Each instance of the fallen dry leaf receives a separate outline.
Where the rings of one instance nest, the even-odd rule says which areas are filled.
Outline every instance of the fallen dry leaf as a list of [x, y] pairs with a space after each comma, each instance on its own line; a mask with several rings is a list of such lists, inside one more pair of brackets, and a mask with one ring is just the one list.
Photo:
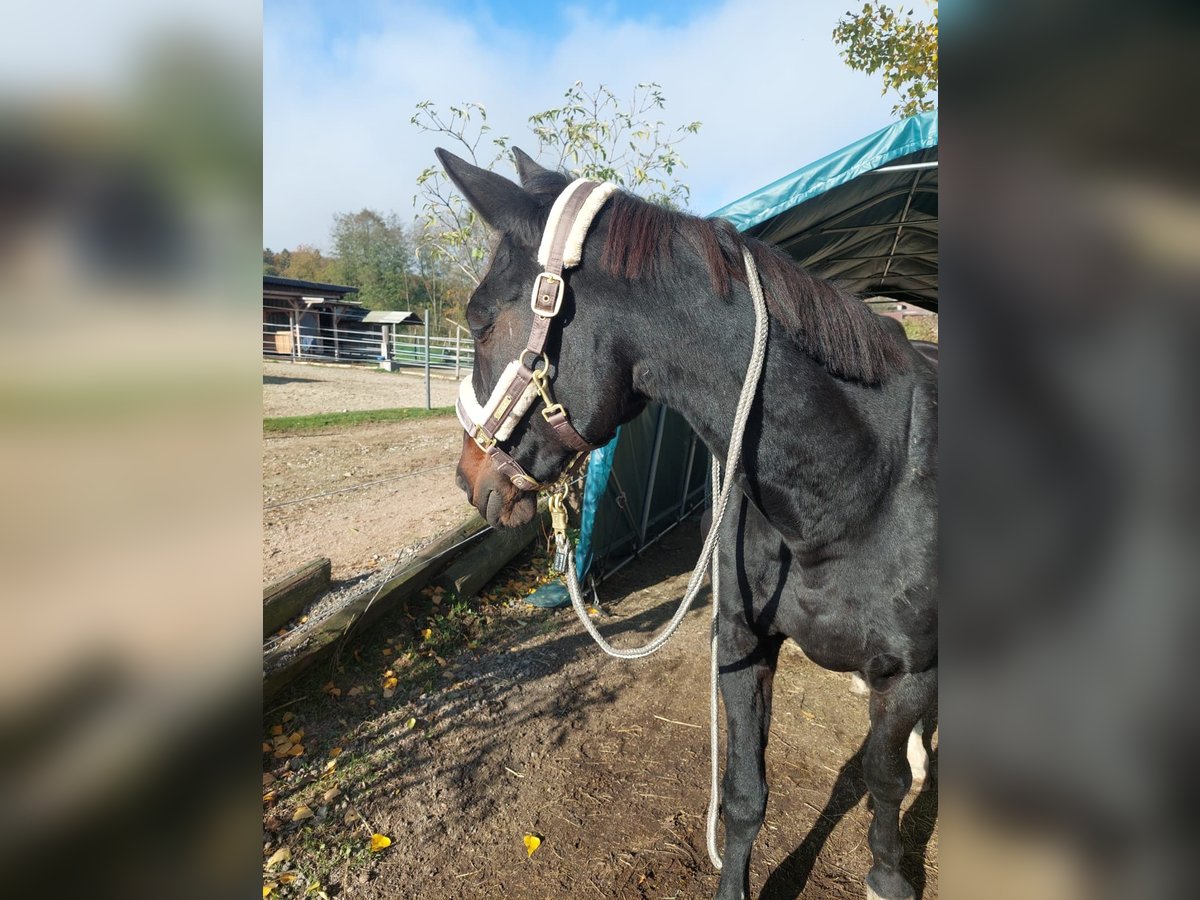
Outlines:
[[292, 817], [292, 822], [299, 822], [313, 817], [314, 815], [313, 811], [306, 804], [301, 804], [296, 809]]
[[300, 743], [304, 735], [304, 729], [300, 729], [290, 735], [288, 739], [294, 743]]
[[352, 809], [345, 814], [343, 821], [347, 825], [352, 825], [358, 818], [357, 812]]
[[297, 757], [301, 755], [305, 752], [305, 748], [300, 744], [296, 744], [289, 750], [289, 755], [293, 757]]
[[282, 725], [276, 725], [271, 727], [270, 732], [272, 735], [277, 736], [282, 735], [284, 730]]
[[422, 635], [425, 640], [431, 639], [432, 635], [432, 628], [427, 628], [423, 630]]
[[279, 864], [291, 860], [291, 850], [285, 847], [277, 850], [266, 860], [266, 867], [271, 868]]
[[278, 779], [271, 773], [267, 772], [263, 774], [263, 786], [266, 787], [273, 783]]
[[296, 880], [297, 876], [295, 872], [285, 872], [277, 875], [277, 881], [281, 884], [290, 884]]
[[387, 678], [384, 683], [383, 686], [385, 690], [391, 690], [396, 688], [398, 684], [398, 678], [393, 676]]
[[542, 840], [538, 835], [530, 833], [526, 833], [523, 839], [527, 852], [527, 857], [531, 857], [536, 850], [540, 847]]
[[352, 697], [357, 696], [363, 693], [365, 689], [362, 685], [357, 685], [348, 690], [348, 696]]
[[276, 791], [271, 791], [263, 794], [263, 801], [266, 803], [272, 803], [276, 800], [277, 795]]
[[262, 748], [263, 752], [271, 752], [273, 748], [273, 744], [265, 741], [262, 744]]
[[336, 759], [329, 759], [326, 763], [323, 769], [322, 774], [328, 774], [334, 771], [336, 767], [337, 763]]
[[342, 792], [338, 788], [334, 787], [325, 792], [323, 796], [324, 803], [331, 803], [341, 797]]
[[409, 718], [405, 723], [405, 730], [412, 730], [416, 725], [416, 718]]
[[276, 887], [276, 884], [273, 882], [269, 882], [264, 884], [262, 890], [262, 897], [265, 898], [269, 896]]
[[371, 835], [370, 848], [372, 852], [379, 852], [386, 848], [392, 844], [392, 840], [388, 837], [378, 833]]
[[284, 713], [281, 719], [282, 723], [286, 723], [290, 721], [295, 718], [295, 714], [290, 711]]

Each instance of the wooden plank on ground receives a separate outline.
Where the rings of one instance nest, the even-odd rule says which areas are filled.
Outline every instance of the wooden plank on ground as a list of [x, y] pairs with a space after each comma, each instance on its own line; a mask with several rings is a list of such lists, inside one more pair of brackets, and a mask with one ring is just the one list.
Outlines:
[[310, 561], [263, 589], [263, 638], [273, 634], [289, 621], [301, 613], [307, 604], [330, 585], [331, 563], [330, 558], [320, 557]]
[[495, 530], [462, 554], [433, 582], [461, 598], [469, 598], [478, 593], [497, 573], [532, 541], [540, 532], [540, 518], [536, 518], [521, 528]]
[[380, 587], [366, 589], [331, 616], [310, 628], [281, 640], [264, 654], [264, 699], [269, 700], [285, 686], [318, 661], [332, 654], [344, 633], [351, 629], [356, 633], [401, 605], [414, 599], [431, 581], [486, 532], [491, 533], [483, 519], [474, 512], [468, 519], [421, 551], [405, 565], [403, 571]]

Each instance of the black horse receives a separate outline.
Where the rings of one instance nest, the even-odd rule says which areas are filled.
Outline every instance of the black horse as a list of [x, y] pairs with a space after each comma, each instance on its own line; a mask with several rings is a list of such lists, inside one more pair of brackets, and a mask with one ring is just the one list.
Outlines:
[[[793, 638], [814, 662], [831, 670], [861, 673], [870, 688], [870, 729], [862, 767], [875, 808], [868, 838], [875, 862], [866, 877], [867, 895], [896, 900], [914, 895], [902, 875], [899, 807], [913, 781], [905, 744], [935, 703], [937, 671], [937, 370], [904, 340], [903, 333], [860, 302], [761, 243], [743, 238], [726, 222], [686, 216], [617, 192], [595, 218], [547, 347], [554, 398], [568, 409], [577, 431], [591, 444], [603, 444], [653, 398], [681, 412], [716, 457], [723, 461], [752, 342], [754, 318], [741, 252], [748, 245], [758, 265], [770, 315], [768, 349], [762, 379], [744, 439], [741, 468], [720, 536], [721, 601], [717, 659], [729, 730], [723, 789], [725, 851], [718, 898], [743, 898], [749, 895], [749, 856], [767, 805], [764, 757], [769, 725], [773, 676], [783, 640]], [[473, 385], [477, 397], [488, 397], [506, 364], [520, 353], [531, 327], [530, 290], [541, 268], [534, 257], [553, 201], [570, 181], [516, 151], [519, 185], [440, 150], [439, 159], [466, 199], [498, 236], [490, 268], [466, 309], [476, 351]], [[466, 437], [457, 475], [470, 500], [493, 525], [520, 526], [535, 513], [536, 494], [520, 490]], [[532, 478], [549, 484], [575, 456], [539, 414], [520, 422], [504, 447]]]

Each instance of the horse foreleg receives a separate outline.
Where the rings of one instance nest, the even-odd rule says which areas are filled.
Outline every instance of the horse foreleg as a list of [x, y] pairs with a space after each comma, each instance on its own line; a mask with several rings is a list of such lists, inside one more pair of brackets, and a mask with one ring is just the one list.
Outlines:
[[870, 704], [871, 729], [867, 741], [863, 765], [864, 777], [874, 803], [874, 815], [867, 838], [873, 855], [873, 865], [866, 879], [868, 900], [908, 900], [914, 896], [913, 889], [903, 877], [899, 868], [903, 852], [899, 822], [900, 805], [913, 780], [907, 753], [914, 728], [932, 706], [936, 695], [937, 673], [936, 669], [922, 673], [903, 675], [884, 692], [872, 690]]
[[717, 894], [718, 900], [742, 900], [749, 896], [749, 864], [752, 845], [764, 819], [768, 795], [765, 768], [765, 752], [770, 722], [772, 684], [781, 641], [775, 638], [761, 638], [751, 633], [743, 622], [728, 628], [723, 620], [719, 641], [720, 685], [727, 718], [727, 752], [722, 794], [725, 841], [721, 878]]

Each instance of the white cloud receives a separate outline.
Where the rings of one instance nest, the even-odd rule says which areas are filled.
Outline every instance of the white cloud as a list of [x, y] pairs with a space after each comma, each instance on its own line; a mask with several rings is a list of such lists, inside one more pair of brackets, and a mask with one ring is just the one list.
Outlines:
[[302, 7], [268, 10], [264, 48], [264, 242], [275, 248], [306, 242], [326, 246], [332, 213], [369, 206], [409, 216], [416, 175], [433, 160], [434, 136], [420, 134], [409, 122], [415, 103], [430, 98], [442, 106], [468, 99], [486, 104], [494, 128], [531, 150], [535, 144], [524, 123], [529, 114], [555, 105], [570, 82], [605, 83], [626, 98], [636, 82], [657, 81], [664, 87], [668, 125], [700, 120], [704, 127], [681, 146], [694, 209], [706, 213], [888, 123], [892, 103], [879, 95], [879, 81], [847, 69], [829, 35], [847, 5], [844, 0], [802, 3], [786, 0], [730, 0], [680, 27], [599, 20], [581, 6], [570, 11], [567, 28], [547, 56], [545, 39], [502, 28], [482, 31], [471, 22], [419, 4], [398, 6], [381, 15], [370, 31], [328, 40], [315, 13]]

